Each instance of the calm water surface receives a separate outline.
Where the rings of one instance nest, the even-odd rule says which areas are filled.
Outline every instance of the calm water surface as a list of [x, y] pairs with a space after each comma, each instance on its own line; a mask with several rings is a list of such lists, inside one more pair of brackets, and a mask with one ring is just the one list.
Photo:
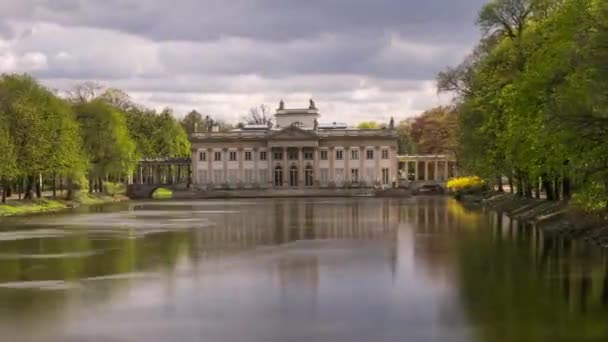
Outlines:
[[255, 341], [608, 341], [608, 270], [604, 252], [575, 242], [563, 242], [497, 214], [468, 210], [449, 198], [422, 198], [408, 199], [297, 199], [127, 203], [96, 207], [69, 213], [0, 220], [0, 341], [195, 341], [222, 342]]

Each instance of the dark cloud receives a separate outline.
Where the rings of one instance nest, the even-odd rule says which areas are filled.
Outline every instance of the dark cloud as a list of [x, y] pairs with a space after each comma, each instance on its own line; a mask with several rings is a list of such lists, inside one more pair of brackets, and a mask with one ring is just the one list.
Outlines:
[[381, 35], [389, 29], [416, 41], [433, 42], [468, 42], [476, 30], [471, 24], [484, 0], [455, 1], [451, 0], [303, 0], [244, 0], [240, 1], [208, 0], [155, 1], [147, 0], [50, 0], [46, 1], [28, 0], [9, 0], [8, 4], [0, 5], [3, 15], [51, 21], [66, 25], [94, 26], [124, 31], [157, 40], [214, 40], [228, 36], [246, 37], [255, 39], [284, 41], [314, 37], [327, 32], [352, 34], [357, 33]]
[[305, 102], [312, 95], [328, 110], [354, 120], [406, 115], [445, 100], [437, 97], [432, 81], [437, 73], [447, 66], [457, 64], [469, 51], [480, 34], [474, 24], [478, 10], [486, 0], [133, 0], [0, 0], [0, 72], [29, 72], [54, 88], [65, 89], [80, 81], [92, 80], [134, 93], [138, 99], [152, 106], [172, 105], [180, 111], [203, 105], [219, 116], [232, 117], [255, 104], [277, 102], [279, 98]]

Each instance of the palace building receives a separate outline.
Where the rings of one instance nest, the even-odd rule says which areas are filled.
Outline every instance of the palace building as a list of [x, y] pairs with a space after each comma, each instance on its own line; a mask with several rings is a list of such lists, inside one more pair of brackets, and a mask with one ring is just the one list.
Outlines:
[[264, 125], [249, 125], [227, 132], [196, 132], [191, 135], [192, 153], [192, 179], [195, 187], [202, 189], [291, 188], [332, 188], [371, 187], [377, 185], [390, 185], [398, 179], [397, 138], [392, 118], [390, 125], [384, 129], [355, 129], [336, 122], [328, 124], [319, 123], [320, 113], [311, 99], [309, 108], [295, 109], [286, 109], [282, 100], [276, 112], [275, 119], [276, 124], [272, 127]]

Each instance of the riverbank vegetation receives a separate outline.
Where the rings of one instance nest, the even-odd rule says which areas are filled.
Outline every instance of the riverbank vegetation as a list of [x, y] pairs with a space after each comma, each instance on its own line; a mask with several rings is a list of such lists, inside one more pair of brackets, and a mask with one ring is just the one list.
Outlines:
[[503, 175], [509, 180], [511, 192], [515, 189], [519, 196], [526, 198], [541, 198], [541, 191], [549, 201], [574, 198], [573, 203], [589, 211], [608, 211], [608, 100], [608, 2], [601, 0], [491, 0], [480, 12], [477, 23], [484, 34], [473, 53], [459, 65], [441, 72], [438, 77], [438, 90], [457, 94], [455, 110], [459, 124], [457, 156], [461, 167], [467, 173], [480, 175], [494, 184], [499, 191], [503, 190]]
[[[174, 117], [169, 108], [160, 112], [135, 104], [126, 93], [116, 89], [103, 89], [94, 83], [85, 83], [64, 94], [58, 94], [44, 87], [29, 75], [0, 75], [0, 169], [0, 185], [3, 203], [9, 202], [13, 209], [3, 208], [5, 212], [27, 210], [32, 207], [56, 206], [55, 202], [42, 199], [44, 197], [83, 201], [75, 196], [77, 191], [116, 194], [123, 190], [117, 189], [112, 182], [121, 183], [133, 175], [137, 161], [143, 158], [185, 157], [190, 155], [190, 147], [184, 127]], [[31, 202], [17, 203], [22, 200]]]

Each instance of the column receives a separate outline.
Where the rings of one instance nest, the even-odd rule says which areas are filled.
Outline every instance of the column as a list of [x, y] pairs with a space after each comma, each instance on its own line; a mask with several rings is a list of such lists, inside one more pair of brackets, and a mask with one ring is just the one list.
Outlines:
[[267, 159], [267, 164], [268, 162], [267, 169], [267, 177], [270, 188], [274, 187], [274, 172], [273, 159], [274, 157], [272, 148], [268, 148], [266, 149]]
[[253, 149], [252, 153], [253, 155], [252, 156], [254, 163], [254, 170], [253, 168], [254, 176], [253, 174], [254, 183], [261, 185], [261, 183], [259, 179], [259, 151], [257, 147]]
[[242, 147], [239, 147], [237, 153], [238, 167], [237, 184], [243, 184], [244, 175], [243, 166], [244, 155], [244, 151]]
[[313, 149], [313, 161], [314, 159], [313, 166], [313, 184], [318, 187], [319, 183], [319, 149], [318, 147]]
[[329, 174], [330, 182], [335, 184], [335, 172], [334, 168], [335, 158], [335, 148], [332, 146], [330, 146], [328, 151], [329, 157]]
[[210, 184], [214, 182], [213, 179], [213, 165], [212, 158], [214, 158], [213, 151], [211, 148], [208, 148], [207, 151], [207, 184]]
[[419, 181], [419, 161], [417, 160], [414, 161], [415, 167], [415, 180], [416, 182]]
[[299, 146], [298, 151], [298, 187], [303, 187], [305, 186], [304, 179], [304, 171], [303, 148]]
[[436, 159], [434, 162], [434, 172], [433, 179], [434, 181], [438, 181], [438, 162]]
[[391, 162], [391, 166], [389, 170], [391, 184], [392, 186], [392, 181], [395, 180], [396, 186], [398, 186], [399, 178], [399, 162], [397, 156], [397, 147], [392, 145], [389, 149], [389, 159]]
[[428, 169], [428, 161], [425, 160], [424, 163], [425, 170], [424, 173], [424, 180], [427, 181], [429, 180]]
[[345, 146], [344, 149], [344, 178], [345, 184], [351, 181], [350, 166], [350, 146]]
[[223, 148], [222, 150], [222, 154], [223, 174], [223, 183], [228, 183], [228, 150], [227, 148]]
[[366, 150], [365, 146], [359, 146], [359, 155], [360, 161], [359, 172], [359, 176], [361, 184], [365, 184], [365, 177], [366, 173], [365, 166], [366, 154]]
[[375, 165], [375, 170], [376, 180], [373, 181], [380, 180], [382, 183], [382, 174], [380, 165], [381, 151], [379, 146], [376, 146], [375, 149], [374, 153]]
[[288, 187], [289, 183], [289, 173], [287, 156], [288, 152], [287, 148], [282, 148], [282, 152], [283, 164], [282, 166], [283, 170], [283, 185], [284, 187]]
[[[195, 148], [191, 149], [191, 158], [192, 171], [194, 175], [197, 175], [197, 170], [198, 170], [197, 166], [198, 162], [198, 149], [193, 149]], [[191, 184], [197, 184], [198, 182], [198, 180], [196, 176], [194, 176], [191, 182], [193, 183]]]
[[444, 178], [447, 182], [448, 178], [448, 160], [445, 160], [444, 163]]

